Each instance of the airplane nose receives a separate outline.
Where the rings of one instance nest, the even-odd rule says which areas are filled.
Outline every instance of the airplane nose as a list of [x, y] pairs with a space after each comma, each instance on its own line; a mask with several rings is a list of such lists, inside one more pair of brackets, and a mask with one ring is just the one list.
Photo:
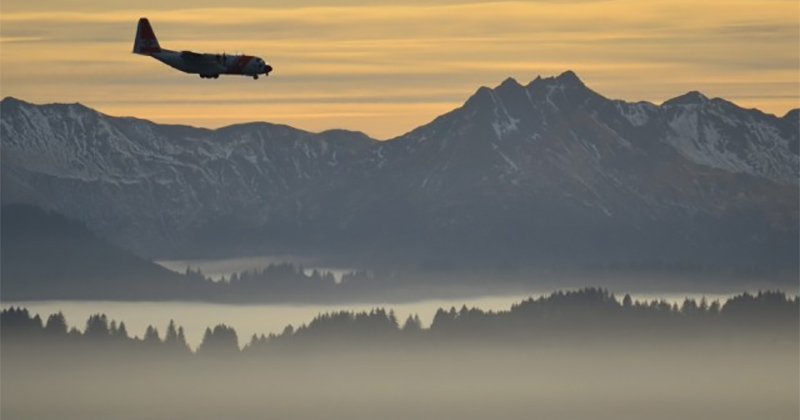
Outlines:
[[268, 75], [273, 69], [273, 67], [271, 65], [267, 64], [265, 64], [265, 74]]

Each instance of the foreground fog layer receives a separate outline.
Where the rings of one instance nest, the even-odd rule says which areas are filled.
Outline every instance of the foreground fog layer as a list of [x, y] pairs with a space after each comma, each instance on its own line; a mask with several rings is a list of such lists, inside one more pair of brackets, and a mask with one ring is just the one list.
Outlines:
[[207, 330], [197, 351], [190, 351], [182, 328], [171, 324], [162, 337], [151, 326], [142, 339], [130, 337], [126, 326], [99, 314], [88, 319], [84, 331], [68, 329], [63, 315], [53, 313], [45, 322], [25, 309], [7, 309], [0, 314], [2, 341], [2, 417], [17, 419], [136, 419], [159, 418], [212, 419], [228, 418], [329, 419], [492, 419], [496, 418], [601, 419], [797, 419], [800, 414], [800, 299], [777, 292], [735, 295], [723, 302], [685, 300], [681, 305], [658, 301], [635, 301], [626, 295], [621, 301], [606, 290], [590, 288], [524, 300], [500, 312], [467, 307], [438, 310], [429, 328], [423, 328], [419, 319], [409, 318], [401, 325], [390, 311], [323, 313], [305, 325], [274, 335], [252, 337], [242, 350], [235, 330], [222, 324]]
[[156, 418], [212, 419], [228, 418], [245, 419], [481, 419], [504, 418], [582, 419], [798, 419], [798, 349], [796, 340], [711, 342], [707, 340], [644, 342], [576, 342], [567, 344], [502, 346], [468, 344], [419, 349], [392, 349], [386, 346], [348, 351], [318, 349], [300, 354], [266, 359], [148, 361], [129, 365], [97, 357], [94, 363], [69, 364], [50, 360], [15, 358], [13, 363], [3, 363], [2, 417], [12, 419], [133, 419]]

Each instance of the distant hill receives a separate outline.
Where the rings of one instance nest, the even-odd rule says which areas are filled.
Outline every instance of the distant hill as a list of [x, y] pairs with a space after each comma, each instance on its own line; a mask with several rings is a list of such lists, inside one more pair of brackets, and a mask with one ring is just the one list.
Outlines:
[[2, 101], [2, 203], [32, 203], [77, 218], [112, 241], [147, 257], [222, 256], [258, 253], [323, 255], [375, 262], [443, 261], [456, 264], [562, 267], [681, 267], [752, 272], [797, 270], [800, 169], [798, 110], [778, 117], [693, 91], [658, 105], [608, 99], [588, 88], [573, 72], [537, 79], [524, 86], [511, 78], [494, 88], [481, 87], [464, 105], [400, 137], [381, 143], [357, 132], [331, 131], [316, 134], [268, 123], [243, 124], [212, 130], [107, 116], [80, 105], [33, 105], [10, 97]]
[[3, 300], [49, 299], [118, 299], [122, 300], [146, 298], [150, 300], [169, 299], [189, 291], [190, 281], [196, 288], [198, 281], [168, 270], [154, 263], [146, 261], [123, 249], [105, 242], [97, 237], [80, 222], [28, 205], [6, 205], [0, 212], [3, 244], [0, 248], [0, 272]]

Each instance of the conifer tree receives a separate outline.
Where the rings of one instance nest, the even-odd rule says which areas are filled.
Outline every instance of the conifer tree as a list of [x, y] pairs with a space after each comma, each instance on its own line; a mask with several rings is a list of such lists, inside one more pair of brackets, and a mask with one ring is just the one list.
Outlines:
[[46, 332], [53, 335], [63, 335], [67, 334], [67, 324], [64, 316], [62, 312], [58, 312], [57, 314], [52, 314], [48, 317], [45, 329]]
[[153, 345], [161, 344], [161, 340], [157, 329], [151, 325], [148, 325], [143, 340], [145, 343]]

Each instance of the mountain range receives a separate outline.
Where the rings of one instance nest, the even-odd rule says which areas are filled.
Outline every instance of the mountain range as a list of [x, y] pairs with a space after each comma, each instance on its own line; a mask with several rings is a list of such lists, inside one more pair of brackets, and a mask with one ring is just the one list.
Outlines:
[[659, 104], [608, 99], [588, 88], [572, 71], [522, 84], [510, 78], [494, 88], [480, 87], [463, 105], [410, 132], [388, 141], [375, 141], [362, 133], [340, 130], [312, 133], [281, 125], [262, 123], [239, 124], [214, 130], [108, 116], [79, 104], [34, 105], [8, 96], [0, 106], [0, 137], [2, 148], [2, 203], [29, 203], [82, 221], [101, 237], [148, 258], [218, 257], [251, 254], [315, 255], [368, 262], [442, 260], [471, 264], [499, 264], [566, 267], [599, 265], [689, 267], [751, 270], [797, 270], [800, 169], [800, 109], [778, 117], [694, 91]]

